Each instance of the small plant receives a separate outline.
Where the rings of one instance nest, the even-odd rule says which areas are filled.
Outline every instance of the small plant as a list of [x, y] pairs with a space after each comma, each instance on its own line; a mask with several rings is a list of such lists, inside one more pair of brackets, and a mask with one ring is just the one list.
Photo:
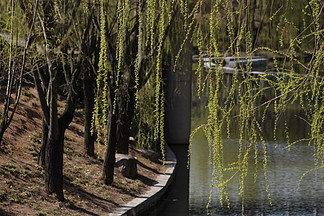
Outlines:
[[34, 98], [36, 98], [33, 94], [29, 92], [29, 88], [23, 88], [22, 91], [21, 95], [22, 93], [22, 95], [27, 97], [31, 99]]
[[[11, 145], [4, 137], [0, 144], [0, 152], [7, 154], [10, 154], [12, 151]], [[1, 115], [0, 117], [1, 119]]]
[[29, 101], [30, 105], [34, 107], [38, 106], [37, 105], [37, 102], [33, 101], [35, 100], [30, 100], [32, 101]]
[[41, 144], [42, 135], [40, 131], [35, 130], [28, 138], [29, 140], [30, 141], [35, 144], [35, 143], [37, 144]]
[[23, 169], [20, 169], [14, 165], [9, 163], [8, 163], [6, 164], [5, 164], [1, 166], [2, 170], [7, 171], [5, 172], [9, 173], [15, 177], [20, 178], [26, 179], [31, 177], [32, 176], [31, 172]]
[[[30, 152], [33, 157], [34, 160], [38, 160], [37, 159], [40, 153], [39, 146], [34, 143], [31, 144], [31, 145], [26, 148], [30, 151]], [[39, 142], [41, 141], [36, 141]]]
[[0, 194], [0, 202], [3, 202], [8, 200], [8, 195], [7, 191], [1, 191]]
[[76, 117], [80, 117], [83, 118], [84, 114], [84, 110], [82, 109], [76, 109], [75, 111], [75, 115]]

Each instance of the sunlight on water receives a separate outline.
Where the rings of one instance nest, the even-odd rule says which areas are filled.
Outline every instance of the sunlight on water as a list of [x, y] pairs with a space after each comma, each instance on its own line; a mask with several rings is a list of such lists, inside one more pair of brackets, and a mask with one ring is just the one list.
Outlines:
[[[270, 195], [274, 206], [270, 206], [265, 189], [263, 174], [261, 168], [256, 183], [254, 183], [253, 175], [248, 177], [248, 183], [245, 193], [245, 211], [246, 215], [324, 215], [324, 189], [322, 185], [324, 175], [323, 171], [315, 172], [306, 175], [301, 182], [299, 189], [298, 186], [300, 178], [306, 171], [312, 168], [313, 163], [312, 159], [312, 150], [309, 146], [301, 145], [292, 147], [289, 153], [284, 144], [278, 144], [277, 148], [275, 143], [268, 142], [267, 146], [269, 153], [268, 157], [269, 161], [267, 172], [269, 178], [270, 190]], [[211, 174], [212, 169], [208, 162], [208, 149], [206, 141], [201, 137], [194, 140], [190, 171], [190, 209], [191, 215], [206, 215], [207, 211], [205, 207], [209, 199]], [[236, 179], [229, 184], [229, 193], [231, 204], [231, 209], [221, 208], [217, 196], [217, 191], [213, 191], [212, 206], [209, 212], [212, 215], [241, 215], [242, 211], [241, 202], [238, 195], [238, 180]], [[238, 145], [238, 140], [225, 140], [226, 150], [226, 157], [236, 157], [236, 152], [232, 152], [234, 145]]]
[[[270, 193], [272, 201], [272, 206], [269, 205], [268, 194], [265, 189], [265, 183], [262, 166], [263, 165], [259, 164], [257, 181], [255, 183], [253, 174], [248, 175], [245, 193], [244, 210], [242, 210], [242, 201], [239, 197], [238, 178], [233, 178], [228, 185], [228, 191], [231, 204], [231, 208], [222, 208], [217, 197], [217, 190], [213, 189], [211, 206], [207, 211], [206, 206], [209, 199], [212, 168], [209, 164], [209, 156], [207, 140], [204, 135], [203, 131], [199, 131], [194, 137], [192, 144], [192, 151], [190, 165], [190, 178], [189, 195], [190, 215], [243, 215], [284, 215], [324, 215], [324, 170], [313, 171], [308, 174], [300, 181], [302, 175], [314, 167], [313, 154], [313, 147], [307, 145], [307, 143], [299, 143], [293, 146], [289, 151], [283, 137], [278, 136], [276, 142], [267, 137], [266, 144], [268, 155], [268, 160], [267, 173], [269, 181]], [[207, 101], [202, 97], [201, 99], [193, 98], [194, 104], [192, 108], [192, 129], [205, 122], [207, 113], [205, 106]], [[294, 116], [296, 112], [299, 112], [296, 107], [292, 106], [288, 121], [292, 128], [290, 135], [292, 139], [296, 139], [306, 136], [307, 130], [303, 124], [299, 123]], [[224, 140], [225, 147], [224, 152], [226, 163], [230, 163], [236, 160], [237, 154], [238, 138], [233, 138]], [[256, 169], [254, 163], [254, 159], [251, 157], [250, 168], [251, 172]], [[262, 160], [262, 148], [260, 147], [259, 151], [261, 155], [259, 159]]]

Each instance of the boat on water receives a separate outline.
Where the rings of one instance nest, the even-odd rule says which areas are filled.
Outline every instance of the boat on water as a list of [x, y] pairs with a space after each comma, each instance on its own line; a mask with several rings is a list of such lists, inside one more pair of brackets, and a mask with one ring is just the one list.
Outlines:
[[224, 57], [224, 61], [225, 61], [227, 66], [232, 67], [242, 67], [240, 66], [246, 67], [249, 63], [253, 67], [266, 65], [268, 61], [267, 59], [263, 57], [254, 56], [252, 57]]
[[216, 68], [220, 68], [220, 67], [227, 70], [232, 70], [234, 71], [236, 69], [243, 70], [249, 66], [249, 64], [252, 68], [252, 70], [257, 70], [261, 71], [266, 69], [266, 66], [268, 61], [266, 58], [257, 56], [252, 56], [254, 57], [215, 57], [209, 58], [211, 57], [204, 58], [202, 59], [204, 63], [204, 68], [207, 69]]
[[203, 58], [202, 60], [204, 64], [204, 68], [207, 69], [213, 68], [217, 68], [225, 66], [226, 62], [224, 61], [224, 57], [205, 57], [207, 58]]

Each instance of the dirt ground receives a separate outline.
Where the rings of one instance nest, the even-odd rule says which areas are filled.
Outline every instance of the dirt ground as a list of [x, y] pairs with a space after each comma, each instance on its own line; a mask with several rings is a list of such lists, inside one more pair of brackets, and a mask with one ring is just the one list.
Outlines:
[[13, 121], [6, 133], [3, 141], [0, 147], [0, 215], [36, 215], [40, 216], [49, 215], [106, 215], [114, 209], [148, 190], [150, 186], [155, 183], [154, 179], [164, 170], [162, 163], [154, 163], [141, 156], [140, 152], [136, 148], [131, 147], [130, 154], [136, 157], [138, 161], [137, 167], [138, 171], [137, 179], [133, 180], [123, 177], [120, 169], [115, 169], [115, 183], [111, 186], [103, 185], [101, 176], [102, 168], [102, 156], [105, 150], [105, 145], [96, 146], [97, 159], [83, 155], [83, 114], [81, 109], [76, 110], [75, 118], [69, 127], [66, 133], [64, 163], [64, 193], [66, 201], [62, 202], [57, 201], [54, 197], [46, 194], [44, 186], [44, 171], [37, 163], [40, 146], [41, 134], [41, 110], [38, 102], [36, 89], [23, 89], [22, 97]]

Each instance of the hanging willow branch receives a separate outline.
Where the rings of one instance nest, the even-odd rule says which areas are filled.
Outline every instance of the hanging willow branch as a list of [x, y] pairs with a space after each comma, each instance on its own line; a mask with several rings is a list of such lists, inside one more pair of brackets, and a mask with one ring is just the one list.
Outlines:
[[[307, 3], [273, 0], [269, 3], [259, 2], [254, 6], [253, 1], [215, 1], [208, 2], [211, 6], [207, 8], [201, 7], [195, 14], [197, 23], [194, 32], [194, 40], [202, 56], [204, 50], [213, 55], [206, 57], [222, 57], [230, 54], [234, 56], [245, 56], [252, 61], [252, 56], [263, 52], [273, 59], [273, 68], [269, 69], [271, 75], [254, 76], [250, 73], [252, 69], [252, 62], [248, 63], [243, 74], [238, 67], [230, 77], [223, 75], [221, 67], [209, 69], [205, 81], [203, 78], [202, 61], [198, 62], [197, 72], [198, 94], [202, 94], [204, 88], [208, 88], [208, 116], [207, 123], [194, 130], [191, 139], [198, 130], [203, 129], [208, 141], [210, 152], [210, 161], [213, 167], [210, 198], [211, 202], [212, 191], [217, 187], [220, 201], [222, 205], [230, 205], [226, 188], [229, 182], [234, 179], [233, 174], [239, 181], [239, 192], [244, 207], [244, 198], [247, 176], [252, 174], [256, 180], [258, 167], [261, 167], [265, 183], [265, 189], [268, 193], [269, 202], [271, 203], [267, 170], [268, 158], [264, 135], [264, 123], [267, 115], [272, 114], [275, 118], [273, 128], [273, 137], [276, 141], [280, 123], [282, 124], [288, 148], [299, 141], [290, 142], [288, 122], [282, 122], [282, 117], [285, 113], [289, 105], [299, 103], [299, 107], [304, 111], [307, 117], [302, 120], [309, 123], [310, 131], [309, 138], [302, 138], [302, 141], [309, 141], [309, 145], [314, 148], [314, 163], [315, 169], [322, 168], [324, 160], [324, 114], [323, 43], [324, 33], [320, 22], [323, 15], [323, 7], [320, 1], [312, 0]], [[223, 139], [234, 135], [230, 131], [237, 131], [239, 142], [237, 146], [238, 153], [236, 162], [231, 164], [225, 164]], [[266, 21], [268, 26], [268, 30], [261, 28]], [[305, 62], [304, 55], [312, 56], [309, 60]], [[302, 17], [294, 17], [293, 13], [302, 14]], [[257, 27], [258, 18], [263, 19]], [[297, 11], [296, 7], [300, 5], [301, 11]], [[266, 95], [268, 100], [263, 100]]]

